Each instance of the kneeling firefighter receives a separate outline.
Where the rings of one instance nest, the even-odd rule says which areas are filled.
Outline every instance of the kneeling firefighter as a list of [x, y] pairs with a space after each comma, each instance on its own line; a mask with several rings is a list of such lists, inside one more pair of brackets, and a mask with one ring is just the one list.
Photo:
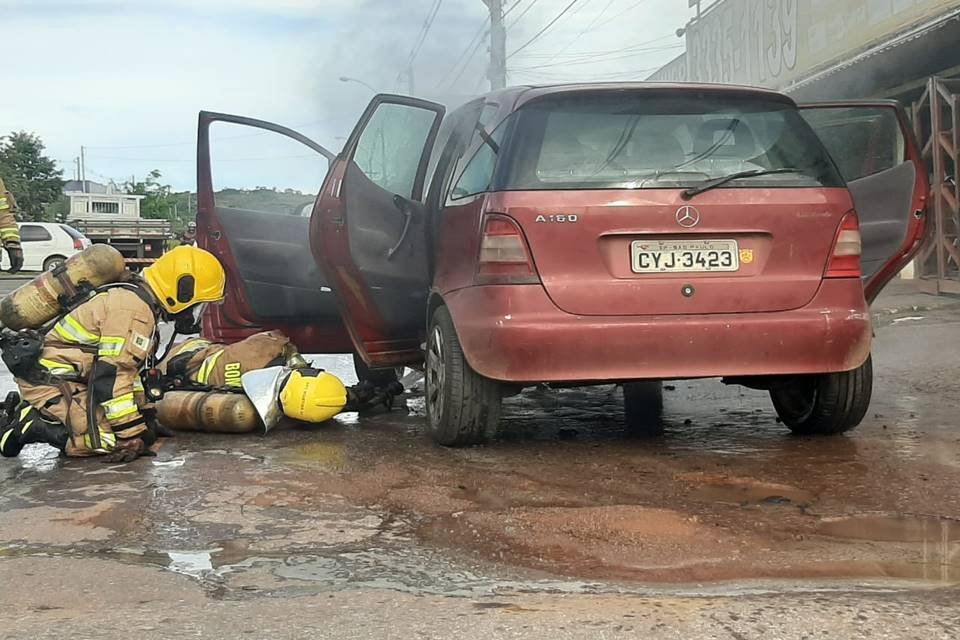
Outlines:
[[165, 426], [174, 430], [228, 433], [246, 433], [262, 428], [268, 432], [284, 416], [300, 422], [315, 423], [325, 422], [339, 413], [387, 402], [404, 389], [398, 384], [379, 389], [363, 384], [347, 389], [339, 378], [329, 373], [309, 366], [288, 338], [277, 330], [256, 334], [231, 345], [216, 344], [202, 338], [191, 339], [173, 347], [157, 366], [159, 383], [164, 392], [157, 404], [158, 419]]
[[3, 359], [17, 379], [23, 400], [13, 409], [14, 402], [8, 399], [5, 423], [0, 429], [0, 455], [17, 456], [25, 444], [44, 441], [71, 456], [107, 455], [117, 461], [129, 461], [146, 452], [157, 438], [155, 412], [142, 392], [141, 369], [151, 365], [157, 348], [156, 329], [158, 319], [177, 320], [193, 312], [196, 305], [222, 300], [225, 282], [224, 268], [212, 254], [194, 247], [176, 247], [143, 270], [141, 277], [124, 270], [123, 257], [109, 245], [94, 245], [66, 262], [62, 268], [44, 274], [0, 301], [0, 322], [4, 324]]

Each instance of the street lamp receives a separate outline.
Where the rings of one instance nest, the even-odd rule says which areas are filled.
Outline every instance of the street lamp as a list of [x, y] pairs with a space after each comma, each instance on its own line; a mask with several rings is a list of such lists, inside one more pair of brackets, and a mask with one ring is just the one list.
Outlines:
[[376, 89], [366, 82], [362, 80], [355, 78], [346, 76], [342, 76], [338, 79], [342, 82], [347, 83], [351, 82], [359, 84], [367, 88], [376, 95], [378, 92]]

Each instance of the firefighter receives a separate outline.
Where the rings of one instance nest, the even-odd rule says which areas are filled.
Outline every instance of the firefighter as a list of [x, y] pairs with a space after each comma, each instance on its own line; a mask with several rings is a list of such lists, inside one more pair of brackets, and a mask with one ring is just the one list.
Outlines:
[[160, 373], [167, 377], [181, 378], [191, 383], [213, 387], [241, 387], [241, 376], [249, 371], [275, 366], [305, 367], [306, 363], [288, 337], [278, 331], [260, 332], [232, 345], [217, 344], [203, 338], [193, 338], [174, 346], [158, 365]]
[[10, 273], [18, 273], [23, 265], [23, 255], [19, 230], [16, 221], [17, 205], [12, 193], [7, 190], [2, 178], [0, 178], [0, 241], [10, 260]]
[[203, 338], [193, 338], [173, 347], [156, 367], [167, 381], [177, 381], [174, 386], [191, 392], [168, 394], [158, 405], [165, 426], [178, 430], [230, 433], [242, 433], [255, 430], [259, 425], [251, 416], [238, 420], [237, 399], [223, 392], [242, 392], [242, 376], [250, 372], [268, 370], [275, 371], [276, 380], [271, 385], [270, 400], [279, 401], [286, 397], [284, 414], [299, 421], [316, 423], [326, 421], [345, 408], [348, 393], [342, 382], [331, 374], [310, 367], [287, 336], [278, 331], [260, 332], [232, 345], [217, 344]]
[[45, 336], [35, 375], [17, 379], [23, 400], [14, 410], [8, 406], [7, 425], [0, 428], [0, 454], [7, 457], [17, 456], [25, 443], [45, 442], [74, 457], [106, 455], [109, 460], [127, 462], [147, 452], [158, 436], [153, 410], [141, 392], [140, 372], [146, 362], [154, 357], [156, 346], [155, 330], [158, 319], [175, 320], [193, 312], [197, 305], [222, 300], [225, 282], [224, 268], [212, 254], [194, 247], [178, 247], [165, 254], [128, 283], [111, 285], [58, 319]]
[[197, 227], [196, 222], [192, 221], [187, 224], [186, 230], [181, 233], [178, 238], [181, 245], [187, 245], [196, 246], [197, 234]]

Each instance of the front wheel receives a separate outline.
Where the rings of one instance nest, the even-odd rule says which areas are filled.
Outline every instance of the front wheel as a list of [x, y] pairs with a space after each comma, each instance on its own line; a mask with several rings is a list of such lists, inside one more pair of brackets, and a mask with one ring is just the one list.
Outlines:
[[776, 413], [793, 433], [801, 435], [828, 435], [842, 433], [858, 426], [866, 414], [872, 395], [872, 360], [869, 356], [864, 364], [851, 371], [799, 377], [789, 382], [771, 389], [770, 393]]
[[434, 311], [429, 327], [425, 365], [425, 395], [429, 431], [435, 441], [444, 446], [467, 446], [485, 442], [496, 436], [501, 408], [501, 389], [499, 383], [483, 377], [471, 369], [465, 358], [449, 311], [443, 306]]

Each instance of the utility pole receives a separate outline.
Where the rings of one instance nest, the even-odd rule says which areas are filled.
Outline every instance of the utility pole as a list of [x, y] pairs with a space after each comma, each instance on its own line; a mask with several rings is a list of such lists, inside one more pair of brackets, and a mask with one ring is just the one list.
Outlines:
[[80, 168], [82, 187], [82, 192], [85, 193], [87, 192], [86, 176], [85, 171], [85, 150], [84, 146], [81, 146], [80, 163]]
[[503, 6], [503, 0], [483, 0], [490, 12], [490, 63], [488, 71], [488, 77], [490, 82], [491, 90], [503, 89], [506, 85], [506, 30], [504, 25]]

